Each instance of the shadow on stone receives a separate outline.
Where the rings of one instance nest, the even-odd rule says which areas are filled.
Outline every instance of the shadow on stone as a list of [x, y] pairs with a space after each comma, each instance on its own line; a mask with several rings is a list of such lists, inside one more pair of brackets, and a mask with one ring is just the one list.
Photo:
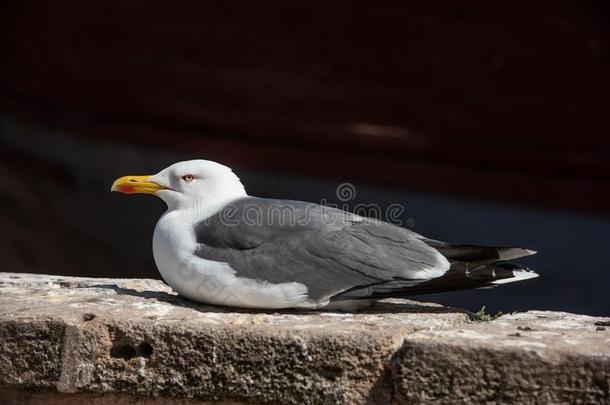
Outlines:
[[[251, 309], [220, 306], [199, 303], [177, 295], [160, 291], [139, 291], [134, 289], [124, 288], [111, 284], [99, 284], [88, 286], [90, 288], [97, 288], [110, 289], [119, 295], [129, 295], [141, 298], [152, 299], [180, 307], [196, 310], [200, 312], [227, 313], [252, 313], [275, 314], [318, 314], [321, 312], [329, 312], [322, 310], [298, 309]], [[415, 301], [408, 301], [402, 300], [395, 302], [391, 300], [386, 300], [377, 303], [371, 307], [357, 311], [357, 313], [366, 314], [411, 313], [429, 313], [433, 314], [446, 313], [462, 313], [472, 316], [471, 312], [465, 309], [449, 307], [434, 304], [422, 303]]]

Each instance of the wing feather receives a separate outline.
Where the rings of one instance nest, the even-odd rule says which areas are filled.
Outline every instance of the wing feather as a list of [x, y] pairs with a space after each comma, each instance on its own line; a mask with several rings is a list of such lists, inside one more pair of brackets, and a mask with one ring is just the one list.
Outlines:
[[317, 301], [323, 301], [354, 287], [373, 285], [400, 279], [413, 283], [423, 282], [442, 275], [449, 269], [449, 262], [438, 251], [424, 242], [421, 236], [406, 229], [379, 221], [367, 219], [336, 209], [299, 201], [272, 200], [249, 197], [235, 202], [196, 226], [196, 233], [199, 244], [196, 254], [204, 258], [228, 263], [236, 272], [238, 276], [261, 280], [273, 283], [300, 282], [307, 286], [309, 297]]

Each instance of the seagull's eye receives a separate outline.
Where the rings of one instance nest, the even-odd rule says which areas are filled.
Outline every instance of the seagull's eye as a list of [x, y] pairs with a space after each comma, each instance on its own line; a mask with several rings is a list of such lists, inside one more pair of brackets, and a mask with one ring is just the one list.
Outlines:
[[180, 178], [185, 182], [190, 182], [194, 180], [195, 179], [194, 175], [190, 174], [185, 174], [187, 175], [184, 175]]

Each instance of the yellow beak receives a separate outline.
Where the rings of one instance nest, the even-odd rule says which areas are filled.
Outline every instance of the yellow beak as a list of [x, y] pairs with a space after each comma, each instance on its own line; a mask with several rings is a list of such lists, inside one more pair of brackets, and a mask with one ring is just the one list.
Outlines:
[[136, 193], [153, 194], [160, 190], [167, 189], [165, 187], [153, 182], [147, 181], [151, 176], [149, 174], [144, 176], [126, 176], [119, 178], [112, 183], [111, 191], [115, 191], [128, 194]]

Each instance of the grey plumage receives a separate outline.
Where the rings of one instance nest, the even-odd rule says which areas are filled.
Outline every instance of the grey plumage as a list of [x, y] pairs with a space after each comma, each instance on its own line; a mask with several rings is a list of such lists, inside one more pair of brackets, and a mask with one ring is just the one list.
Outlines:
[[206, 259], [228, 263], [236, 272], [238, 277], [245, 277], [272, 283], [300, 282], [307, 286], [309, 298], [318, 301], [327, 299], [336, 300], [392, 297], [488, 286], [492, 281], [513, 277], [513, 270], [520, 268], [496, 261], [525, 256], [535, 252], [520, 248], [455, 245], [426, 238], [412, 231], [377, 220], [361, 217], [333, 208], [299, 201], [277, 200], [248, 197], [233, 202], [195, 227], [198, 245], [195, 255]]
[[206, 259], [228, 263], [241, 276], [276, 283], [297, 281], [307, 285], [309, 297], [317, 301], [332, 298], [350, 289], [401, 280], [407, 284], [418, 283], [443, 274], [449, 268], [448, 263], [436, 250], [425, 243], [422, 236], [403, 228], [379, 221], [360, 217], [337, 209], [299, 201], [273, 200], [249, 197], [231, 203], [219, 212], [196, 226], [197, 240], [200, 244], [195, 254]]

